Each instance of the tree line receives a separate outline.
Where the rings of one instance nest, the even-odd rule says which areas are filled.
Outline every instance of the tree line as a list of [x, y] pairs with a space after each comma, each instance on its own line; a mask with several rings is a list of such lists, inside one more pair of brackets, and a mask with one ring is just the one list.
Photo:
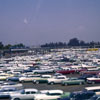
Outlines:
[[25, 45], [21, 43], [13, 45], [9, 44], [5, 45], [1, 42], [0, 43], [0, 50], [6, 49], [19, 48], [24, 48], [25, 46]]
[[[79, 46], [84, 47], [88, 47], [92, 48], [96, 46], [98, 46], [100, 49], [100, 42], [96, 42], [92, 41], [90, 42], [86, 42], [82, 40], [80, 40], [77, 38], [73, 38], [69, 40], [68, 43], [63, 42], [65, 43], [62, 42], [58, 42], [54, 43], [55, 42], [47, 43], [46, 43], [40, 46], [43, 48], [43, 47], [48, 48], [53, 48], [66, 47], [68, 46], [69, 47]], [[5, 45], [1, 42], [0, 43], [0, 50], [6, 49], [17, 48], [25, 48], [26, 46], [22, 43], [17, 44], [13, 45], [9, 44]]]
[[80, 40], [76, 38], [71, 38], [73, 39], [70, 39], [68, 43], [59, 42], [53, 43], [54, 42], [48, 43], [41, 45], [41, 47], [47, 47], [52, 48], [63, 47], [67, 47], [65, 46], [69, 47], [78, 46], [84, 47], [88, 47], [92, 48], [96, 46], [100, 47], [100, 42], [96, 42], [92, 41], [90, 42], [86, 42], [82, 40]]

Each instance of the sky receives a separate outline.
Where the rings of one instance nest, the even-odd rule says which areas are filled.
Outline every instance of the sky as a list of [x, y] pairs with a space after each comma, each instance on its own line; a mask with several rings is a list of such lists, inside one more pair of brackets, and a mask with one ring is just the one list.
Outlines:
[[2, 44], [11, 44], [22, 43], [26, 45], [40, 45], [45, 43], [54, 42], [67, 42], [71, 39], [75, 37], [79, 39], [79, 40], [83, 40], [87, 42], [90, 41], [100, 41], [100, 0], [0, 0], [0, 41], [4, 43]]

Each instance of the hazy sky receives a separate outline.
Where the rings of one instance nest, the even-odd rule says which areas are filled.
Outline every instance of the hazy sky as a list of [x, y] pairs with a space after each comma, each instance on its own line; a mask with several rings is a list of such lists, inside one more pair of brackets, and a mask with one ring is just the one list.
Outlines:
[[42, 44], [48, 42], [60, 42], [58, 41], [64, 42], [68, 42], [70, 38], [76, 37], [80, 39], [81, 40], [88, 41], [92, 41], [92, 40], [96, 41], [100, 41], [100, 0], [0, 0], [0, 41], [1, 41], [5, 44], [9, 44], [9, 43], [13, 44], [18, 43], [23, 43], [27, 45], [34, 45]]

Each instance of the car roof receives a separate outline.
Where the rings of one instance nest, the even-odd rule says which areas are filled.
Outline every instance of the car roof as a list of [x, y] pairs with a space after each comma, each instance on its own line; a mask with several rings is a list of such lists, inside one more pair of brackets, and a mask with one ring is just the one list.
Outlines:
[[1, 89], [3, 90], [18, 90], [14, 87], [5, 87], [3, 88]]
[[56, 76], [59, 77], [67, 77], [64, 75], [60, 75], [62, 76]]
[[41, 77], [51, 77], [53, 75], [41, 75]]
[[61, 90], [49, 90], [48, 93], [59, 93], [63, 94], [63, 91]]
[[35, 89], [29, 88], [31, 89], [25, 89], [24, 88], [25, 92], [32, 91], [37, 91], [39, 90]]
[[96, 90], [100, 89], [100, 86], [96, 86], [92, 87], [85, 87], [86, 90]]

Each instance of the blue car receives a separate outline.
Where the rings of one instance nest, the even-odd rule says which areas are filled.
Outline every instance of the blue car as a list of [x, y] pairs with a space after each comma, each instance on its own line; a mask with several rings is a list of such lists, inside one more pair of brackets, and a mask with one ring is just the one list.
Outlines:
[[9, 81], [15, 81], [15, 82], [19, 81], [19, 77], [10, 77], [6, 80]]

